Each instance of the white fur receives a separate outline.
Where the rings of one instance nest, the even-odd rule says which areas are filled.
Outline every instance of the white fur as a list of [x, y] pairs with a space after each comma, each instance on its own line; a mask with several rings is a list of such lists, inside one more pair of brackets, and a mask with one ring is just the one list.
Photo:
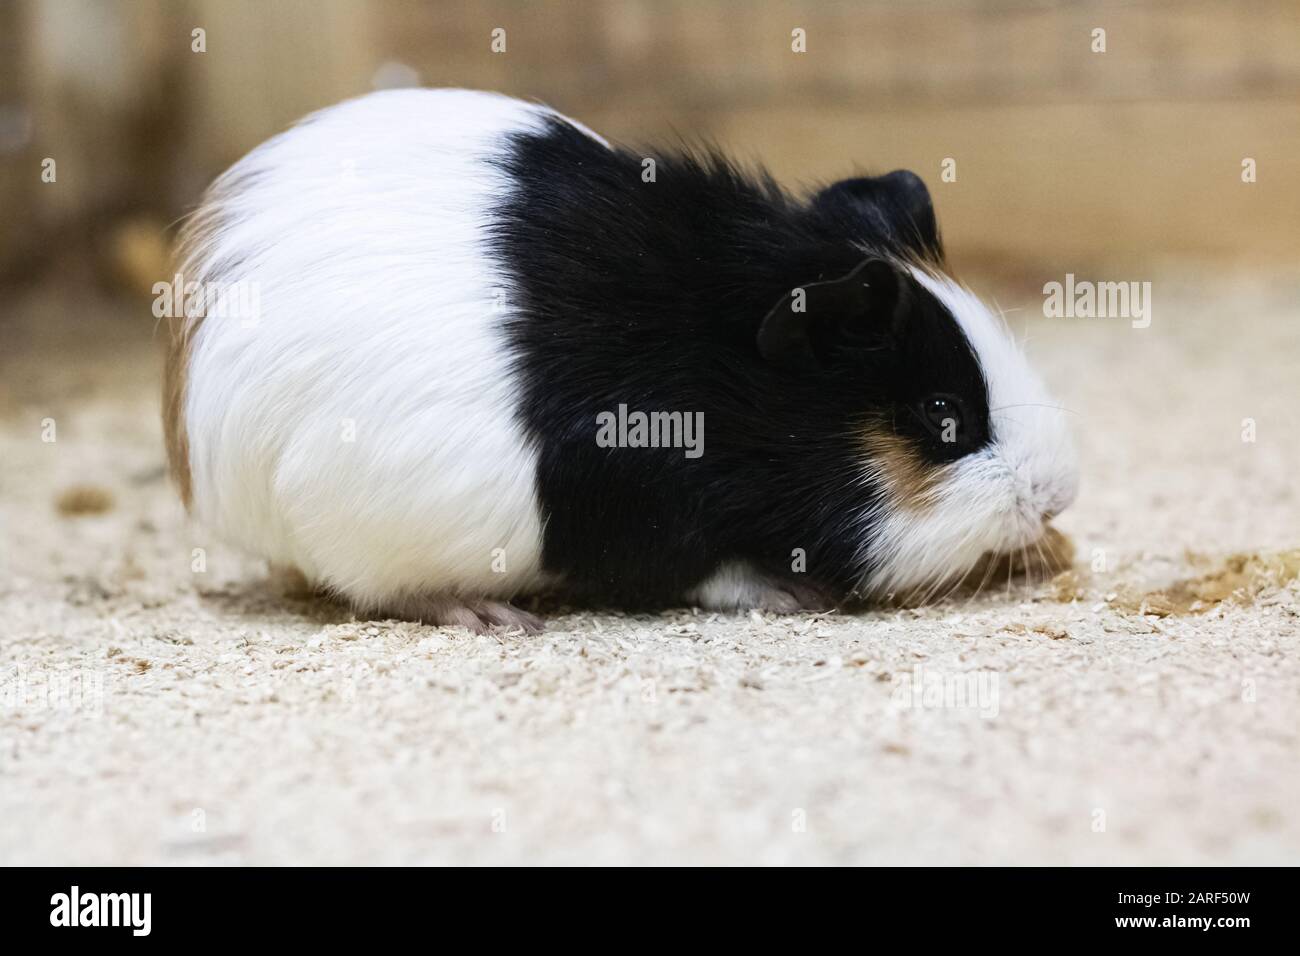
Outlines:
[[1073, 501], [1077, 488], [1077, 460], [1063, 409], [1053, 401], [1002, 322], [969, 291], [949, 280], [912, 268], [913, 275], [952, 313], [973, 348], [987, 382], [992, 434], [989, 446], [944, 467], [940, 484], [922, 509], [887, 500], [878, 517], [877, 531], [865, 546], [884, 560], [862, 589], [871, 594], [899, 593], [934, 585], [968, 570], [986, 552], [1032, 551], [1043, 531], [1044, 517], [1061, 511]]
[[459, 90], [403, 90], [377, 93], [323, 111], [253, 151], [219, 181], [210, 215], [223, 226], [183, 264], [185, 281], [256, 282], [261, 312], [252, 329], [233, 319], [207, 318], [196, 335], [185, 405], [195, 512], [210, 529], [273, 561], [296, 565], [310, 578], [373, 610], [407, 606], [425, 593], [505, 597], [536, 585], [540, 575], [541, 522], [535, 484], [536, 456], [518, 422], [519, 386], [509, 366], [502, 324], [509, 316], [509, 288], [485, 249], [489, 207], [508, 187], [507, 177], [485, 160], [501, 150], [507, 133], [535, 128], [550, 111], [505, 97]]
[[788, 613], [798, 610], [801, 606], [799, 599], [792, 593], [779, 587], [767, 579], [745, 562], [729, 562], [722, 565], [708, 578], [687, 593], [687, 601], [704, 609], [722, 611], [737, 611], [757, 608]]

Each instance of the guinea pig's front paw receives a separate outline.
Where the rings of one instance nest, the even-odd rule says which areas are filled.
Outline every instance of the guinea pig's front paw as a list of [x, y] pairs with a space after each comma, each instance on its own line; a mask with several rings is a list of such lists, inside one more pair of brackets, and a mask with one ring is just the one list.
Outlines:
[[808, 610], [828, 610], [833, 604], [817, 586], [793, 579], [775, 579], [756, 570], [742, 561], [723, 564], [714, 574], [688, 593], [687, 598], [689, 602], [707, 610], [724, 611], [741, 611], [754, 609], [785, 614]]
[[479, 635], [493, 629], [508, 630], [518, 628], [529, 634], [540, 633], [544, 628], [544, 622], [534, 615], [519, 609], [508, 602], [484, 598], [479, 599], [458, 597], [451, 595], [428, 595], [400, 599], [384, 607], [382, 613], [401, 619], [418, 621], [428, 625], [444, 627], [463, 627]]

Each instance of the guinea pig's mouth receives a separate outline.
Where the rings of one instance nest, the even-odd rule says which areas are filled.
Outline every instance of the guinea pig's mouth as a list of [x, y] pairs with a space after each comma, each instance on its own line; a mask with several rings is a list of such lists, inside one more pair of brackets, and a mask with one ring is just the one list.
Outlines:
[[958, 589], [974, 588], [977, 592], [995, 583], [1009, 582], [1018, 579], [1031, 582], [1045, 580], [1072, 567], [1076, 547], [1070, 538], [1048, 523], [1048, 519], [1044, 518], [1037, 536], [1030, 536], [1022, 545], [985, 552], [961, 579]]
[[883, 601], [886, 605], [912, 607], [941, 602], [949, 598], [972, 598], [987, 590], [1010, 587], [1014, 583], [1035, 584], [1054, 577], [1072, 566], [1076, 547], [1070, 538], [1043, 520], [1036, 535], [1025, 536], [1022, 543], [1011, 546], [1004, 544], [980, 554], [964, 570], [888, 590], [878, 590], [857, 595], [869, 601]]
[[1034, 584], [1050, 579], [1073, 566], [1075, 550], [1074, 541], [1043, 520], [1036, 536], [1025, 536], [1022, 544], [985, 551], [966, 570], [941, 579], [880, 595], [888, 605], [914, 607], [943, 601], [950, 597], [971, 598], [996, 588], [1009, 588], [1011, 584]]

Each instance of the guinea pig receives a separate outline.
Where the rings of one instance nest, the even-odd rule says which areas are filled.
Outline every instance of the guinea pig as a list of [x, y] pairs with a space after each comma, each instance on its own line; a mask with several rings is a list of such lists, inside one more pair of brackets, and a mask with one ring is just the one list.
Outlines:
[[186, 506], [212, 533], [302, 574], [363, 613], [473, 628], [541, 625], [510, 601], [548, 589], [612, 607], [679, 606], [786, 611], [916, 591], [959, 577], [986, 555], [1032, 548], [1076, 492], [1076, 464], [1065, 420], [1000, 320], [948, 274], [929, 191], [912, 172], [844, 179], [804, 199], [704, 148], [645, 154], [618, 147], [549, 108], [494, 94], [456, 89], [377, 92], [319, 112], [253, 150], [216, 181], [182, 232], [178, 274], [193, 306], [170, 325], [163, 414], [171, 466]]

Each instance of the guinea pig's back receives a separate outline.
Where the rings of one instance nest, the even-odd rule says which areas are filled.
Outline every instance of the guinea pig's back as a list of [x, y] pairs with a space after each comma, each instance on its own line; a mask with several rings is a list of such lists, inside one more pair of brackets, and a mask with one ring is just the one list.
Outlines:
[[511, 133], [536, 129], [550, 111], [501, 96], [458, 90], [381, 92], [320, 112], [255, 150], [217, 181], [183, 238], [180, 270], [184, 283], [200, 282], [207, 297], [206, 317], [174, 323], [167, 373], [165, 413], [169, 450], [183, 495], [200, 521], [218, 534], [277, 562], [295, 564], [315, 581], [347, 594], [360, 607], [383, 608], [401, 595], [434, 588], [503, 596], [532, 584], [540, 565], [541, 526], [535, 487], [535, 458], [516, 414], [520, 393], [502, 325], [509, 317], [508, 277], [487, 248], [492, 212], [511, 187], [498, 161]]

